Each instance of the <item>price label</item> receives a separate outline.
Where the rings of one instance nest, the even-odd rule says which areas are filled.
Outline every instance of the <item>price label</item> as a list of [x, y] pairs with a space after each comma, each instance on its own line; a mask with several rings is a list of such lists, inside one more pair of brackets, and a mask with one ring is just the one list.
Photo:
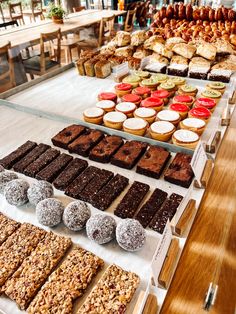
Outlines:
[[208, 159], [203, 145], [201, 141], [200, 140], [196, 148], [191, 161], [191, 166], [193, 170], [194, 174], [199, 185], [201, 186], [201, 177], [205, 167], [206, 163]]
[[172, 238], [172, 233], [170, 223], [168, 219], [166, 226], [162, 235], [162, 237], [158, 243], [157, 247], [152, 260], [151, 267], [153, 277], [155, 285], [158, 286], [158, 278], [162, 267], [169, 248]]
[[182, 200], [177, 209], [176, 213], [174, 217], [174, 222], [175, 226], [177, 224], [185, 209], [188, 203], [191, 198], [192, 194], [192, 188], [190, 188], [185, 196]]
[[126, 63], [123, 63], [114, 67], [113, 66], [113, 71], [116, 77], [119, 77], [125, 75], [129, 73], [129, 69], [128, 62], [124, 62]]

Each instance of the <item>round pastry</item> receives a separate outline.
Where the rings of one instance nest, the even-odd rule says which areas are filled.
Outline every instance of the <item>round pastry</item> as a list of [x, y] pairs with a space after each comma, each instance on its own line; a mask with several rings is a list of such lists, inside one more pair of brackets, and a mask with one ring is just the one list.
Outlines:
[[6, 185], [7, 183], [13, 180], [18, 179], [18, 175], [13, 172], [9, 172], [3, 171], [4, 172], [0, 172], [0, 193], [3, 193]]
[[131, 84], [133, 88], [137, 87], [139, 86], [139, 82], [141, 81], [140, 77], [136, 75], [129, 75], [122, 80], [123, 83], [127, 83]]
[[148, 71], [136, 70], [138, 71], [134, 71], [134, 75], [135, 75], [141, 78], [142, 79], [144, 79], [150, 77], [150, 73]]
[[186, 81], [187, 80], [181, 77], [170, 77], [167, 81], [167, 82], [174, 83], [176, 87], [176, 91], [177, 89], [177, 88], [183, 85], [185, 85]]
[[150, 96], [151, 92], [151, 90], [147, 87], [140, 87], [142, 86], [138, 87], [134, 89], [133, 89], [132, 93], [139, 96], [143, 99], [144, 99]]
[[181, 120], [180, 115], [178, 112], [170, 110], [163, 110], [159, 112], [158, 112], [157, 116], [157, 120], [162, 121], [166, 121], [170, 122], [176, 126], [177, 126], [180, 121]]
[[19, 206], [20, 206], [28, 202], [27, 191], [29, 187], [29, 186], [28, 182], [22, 179], [16, 179], [7, 183], [4, 190], [4, 195], [8, 203], [12, 205]]
[[175, 126], [171, 123], [167, 121], [157, 121], [152, 124], [151, 125], [149, 130], [150, 134], [153, 139], [166, 142], [167, 141], [170, 139], [175, 130]]
[[119, 245], [121, 247], [125, 250], [130, 251], [135, 251], [139, 250], [144, 246], [146, 239], [146, 234], [145, 230], [142, 226], [137, 220], [133, 219], [123, 219], [125, 220], [120, 221], [116, 229], [116, 238]]
[[117, 103], [117, 95], [115, 93], [109, 92], [103, 92], [99, 94], [98, 97], [98, 101], [105, 100], [110, 100], [114, 102], [115, 103]]
[[198, 90], [195, 86], [189, 85], [185, 84], [187, 85], [180, 86], [178, 90], [178, 94], [181, 95], [187, 95], [195, 97], [198, 91]]
[[197, 145], [199, 140], [199, 136], [198, 134], [194, 132], [189, 130], [184, 130], [183, 129], [175, 131], [172, 137], [173, 144], [191, 149], [194, 149]]
[[96, 107], [92, 107], [87, 109], [83, 112], [83, 117], [85, 121], [90, 123], [97, 124], [102, 124], [103, 120], [104, 110], [100, 108]]
[[170, 95], [168, 91], [166, 90], [158, 89], [160, 90], [157, 90], [153, 92], [152, 92], [151, 96], [155, 98], [158, 98], [164, 101], [165, 106], [166, 105], [168, 104]]
[[85, 227], [86, 223], [90, 217], [91, 216], [91, 212], [88, 206], [85, 202], [79, 201], [74, 201], [67, 205], [64, 211], [62, 219], [67, 228], [73, 231], [77, 231], [81, 230]]
[[226, 87], [225, 83], [221, 82], [211, 82], [207, 84], [206, 87], [206, 88], [211, 90], [215, 90], [219, 92], [223, 95], [225, 91]]
[[206, 124], [204, 120], [195, 118], [187, 118], [180, 122], [180, 128], [183, 129], [189, 130], [194, 132], [200, 135], [202, 134], [205, 128]]
[[189, 111], [189, 107], [184, 104], [178, 103], [172, 103], [169, 107], [169, 109], [173, 111], [178, 112], [181, 118], [181, 120], [187, 117], [188, 111]]
[[158, 89], [162, 89], [166, 90], [169, 94], [170, 97], [174, 96], [176, 90], [175, 88], [175, 84], [171, 82], [164, 82], [166, 83], [161, 83], [158, 88]]
[[123, 113], [124, 114], [128, 117], [133, 117], [133, 114], [136, 108], [136, 105], [132, 102], [122, 102], [118, 104], [117, 104], [115, 108], [116, 111], [119, 112]]
[[214, 99], [208, 98], [198, 98], [194, 104], [194, 106], [198, 108], [198, 107], [202, 107], [206, 108], [212, 112], [213, 112], [216, 106], [216, 101]]
[[43, 181], [37, 181], [31, 185], [27, 192], [27, 195], [30, 203], [36, 206], [39, 202], [47, 198], [51, 198], [53, 195], [54, 194], [53, 187], [49, 182]]
[[187, 95], [178, 95], [173, 98], [173, 103], [178, 103], [183, 104], [189, 107], [192, 107], [194, 101], [194, 97]]
[[198, 107], [198, 108], [195, 107], [193, 108], [189, 111], [188, 116], [190, 118], [196, 118], [204, 120], [206, 123], [208, 120], [211, 116], [211, 111], [206, 108], [202, 107]]
[[143, 136], [146, 132], [148, 125], [147, 121], [141, 118], [130, 118], [126, 120], [125, 120], [123, 124], [123, 128], [125, 132], [136, 135]]
[[118, 129], [122, 129], [123, 125], [123, 123], [126, 119], [127, 117], [124, 113], [118, 112], [108, 112], [110, 113], [106, 113], [103, 118], [104, 124], [106, 126], [110, 128]]
[[220, 94], [222, 93], [216, 90], [208, 89], [204, 91], [201, 94], [202, 97], [205, 98], [209, 98], [213, 99], [216, 103], [217, 105], [220, 100], [222, 95]]
[[36, 216], [40, 224], [51, 227], [58, 225], [61, 222], [64, 209], [63, 203], [60, 201], [54, 198], [49, 198], [41, 201], [37, 204], [36, 209]]
[[147, 108], [141, 107], [137, 109], [134, 112], [134, 117], [143, 119], [149, 123], [150, 124], [154, 122], [156, 117], [156, 111], [154, 109], [150, 108]]
[[101, 109], [105, 111], [106, 112], [114, 111], [115, 107], [115, 103], [113, 101], [109, 100], [104, 100], [100, 101], [96, 103], [96, 107]]
[[157, 111], [159, 111], [163, 109], [164, 102], [161, 99], [153, 97], [149, 97], [147, 98], [142, 101], [140, 106], [146, 108], [151, 108]]
[[133, 103], [137, 106], [139, 106], [140, 103], [142, 99], [140, 96], [133, 94], [126, 94], [128, 95], [124, 95], [121, 100], [123, 101], [121, 102], [129, 102]]
[[161, 84], [162, 83], [166, 82], [168, 80], [168, 76], [165, 74], [157, 73], [159, 74], [153, 74], [152, 76], [157, 82]]
[[0, 172], [6, 171], [5, 170], [4, 168], [1, 164], [0, 166]]
[[151, 78], [145, 79], [140, 82], [140, 86], [144, 87], [148, 87], [151, 90], [156, 90], [157, 87], [159, 83], [152, 77]]
[[87, 235], [90, 240], [94, 241], [99, 244], [104, 244], [109, 242], [113, 239], [115, 238], [116, 223], [114, 219], [111, 216], [99, 214], [97, 214], [90, 217], [86, 224], [86, 229]]
[[132, 86], [133, 87], [131, 84], [127, 83], [122, 83], [115, 85], [115, 87], [116, 95], [119, 97], [121, 97], [127, 94], [130, 94], [132, 90]]

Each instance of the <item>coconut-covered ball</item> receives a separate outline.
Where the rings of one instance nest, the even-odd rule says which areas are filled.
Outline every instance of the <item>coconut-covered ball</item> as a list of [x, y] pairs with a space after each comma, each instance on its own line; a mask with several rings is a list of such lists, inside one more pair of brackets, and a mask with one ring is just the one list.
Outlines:
[[60, 201], [56, 199], [52, 198], [48, 198], [39, 202], [36, 207], [36, 215], [39, 222], [43, 225], [51, 227], [57, 225], [61, 222], [64, 209], [63, 203]]
[[118, 225], [116, 229], [116, 238], [119, 245], [124, 249], [128, 251], [135, 251], [140, 249], [144, 246], [146, 239], [146, 234], [145, 230], [142, 226], [137, 220], [133, 219], [123, 219]]
[[3, 172], [5, 170], [3, 166], [1, 164], [0, 166], [0, 172]]
[[88, 206], [85, 202], [79, 201], [74, 201], [69, 204], [65, 209], [63, 215], [63, 221], [64, 223], [70, 230], [74, 231], [78, 231], [84, 228], [88, 219], [90, 218], [91, 214], [91, 212]]
[[28, 182], [22, 179], [15, 179], [17, 180], [13, 180], [7, 183], [4, 190], [4, 195], [8, 203], [12, 205], [19, 206], [20, 206], [28, 202], [27, 191], [29, 187], [29, 186]]
[[116, 224], [115, 220], [111, 216], [99, 214], [90, 217], [86, 224], [86, 229], [87, 235], [89, 239], [94, 241], [99, 244], [103, 244], [108, 242], [115, 238], [115, 234]]
[[36, 206], [39, 202], [47, 198], [49, 198], [53, 197], [54, 192], [53, 191], [53, 187], [49, 182], [43, 181], [38, 181], [29, 187], [27, 194], [28, 194], [28, 198], [30, 203]]
[[4, 172], [0, 172], [0, 193], [4, 193], [4, 190], [7, 183], [13, 180], [18, 179], [18, 175], [13, 172], [9, 172], [3, 171]]

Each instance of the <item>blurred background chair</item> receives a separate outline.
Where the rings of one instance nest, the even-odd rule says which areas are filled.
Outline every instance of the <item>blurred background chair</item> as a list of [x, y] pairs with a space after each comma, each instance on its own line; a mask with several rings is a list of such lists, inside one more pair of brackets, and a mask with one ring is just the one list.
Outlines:
[[13, 20], [19, 21], [20, 24], [25, 24], [24, 18], [23, 15], [22, 6], [21, 2], [16, 2], [18, 3], [9, 3], [8, 5], [9, 15], [4, 15], [4, 19], [6, 20], [15, 21]]
[[43, 13], [43, 4], [42, 0], [31, 0], [30, 7], [32, 7], [28, 10], [23, 10], [23, 16], [26, 16], [30, 18], [30, 22], [32, 22], [32, 19], [35, 23], [37, 17], [39, 17], [41, 21], [45, 19]]
[[135, 21], [136, 17], [136, 14], [137, 8], [132, 9], [134, 10], [128, 10], [125, 21], [124, 26], [124, 31], [131, 32], [133, 31]]
[[17, 84], [15, 83], [14, 68], [12, 58], [10, 57], [10, 53], [9, 53], [11, 46], [10, 42], [8, 42], [1, 46], [0, 47], [0, 92], [3, 92], [15, 86]]

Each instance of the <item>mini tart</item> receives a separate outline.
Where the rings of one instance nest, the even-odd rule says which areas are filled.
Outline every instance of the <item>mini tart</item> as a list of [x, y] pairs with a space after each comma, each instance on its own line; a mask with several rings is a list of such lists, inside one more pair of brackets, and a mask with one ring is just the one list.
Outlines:
[[92, 107], [87, 109], [83, 112], [83, 117], [85, 121], [90, 123], [97, 124], [102, 124], [103, 121], [104, 111], [103, 109], [96, 107]]
[[167, 105], [168, 104], [170, 95], [168, 91], [163, 89], [158, 89], [160, 90], [153, 91], [151, 95], [152, 97], [161, 99], [163, 100], [165, 105]]
[[107, 113], [106, 113], [103, 118], [104, 125], [110, 128], [119, 129], [119, 130], [122, 129], [123, 125], [123, 123], [127, 118], [125, 114], [120, 112], [116, 112], [115, 111]]
[[115, 85], [115, 89], [117, 97], [121, 97], [120, 98], [125, 95], [128, 94], [130, 94], [132, 90], [132, 85], [128, 83], [122, 83]]
[[148, 87], [151, 91], [152, 89], [152, 91], [157, 89], [157, 87], [159, 84], [156, 80], [151, 77], [152, 78], [145, 79], [140, 82], [140, 86], [144, 87]]
[[125, 132], [130, 133], [136, 135], [143, 136], [146, 132], [148, 125], [147, 121], [144, 120], [140, 118], [131, 118], [126, 120], [125, 120], [123, 124], [123, 128]]
[[132, 93], [139, 96], [143, 99], [144, 99], [150, 96], [151, 92], [150, 88], [146, 87], [142, 87], [140, 86], [138, 87], [134, 89], [133, 89]]
[[156, 121], [150, 126], [149, 130], [150, 134], [153, 139], [166, 142], [166, 141], [170, 140], [170, 139], [172, 135], [175, 131], [175, 126], [171, 123], [167, 121]]
[[157, 116], [157, 120], [162, 121], [166, 121], [170, 122], [176, 126], [178, 125], [181, 119], [180, 114], [178, 112], [170, 110], [163, 110], [159, 112], [158, 112]]
[[114, 102], [115, 103], [117, 103], [117, 95], [115, 93], [109, 92], [103, 92], [98, 95], [98, 99], [99, 101], [104, 100], [110, 100]]
[[101, 108], [102, 109], [106, 112], [114, 111], [115, 109], [115, 103], [113, 101], [109, 100], [104, 100], [97, 102], [96, 105], [97, 108]]
[[186, 118], [189, 110], [189, 107], [187, 105], [179, 103], [173, 103], [169, 106], [169, 110], [171, 110], [179, 113], [179, 114], [181, 118], [181, 120]]
[[208, 98], [199, 98], [195, 101], [194, 106], [197, 108], [202, 107], [206, 108], [212, 112], [213, 112], [216, 106], [216, 101], [214, 99]]
[[119, 112], [123, 113], [124, 114], [128, 117], [130, 118], [133, 117], [133, 114], [136, 109], [137, 108], [135, 104], [131, 102], [122, 102], [118, 104], [117, 104], [115, 108], [116, 111]]
[[137, 70], [136, 72], [135, 70], [133, 74], [140, 77], [142, 79], [149, 78], [150, 77], [150, 73], [147, 71]]
[[196, 118], [187, 118], [180, 122], [180, 125], [179, 125], [181, 129], [184, 129], [192, 131], [198, 134], [199, 135], [201, 135], [205, 129], [206, 124], [204, 120]]
[[225, 91], [226, 87], [225, 83], [221, 82], [210, 82], [212, 83], [208, 83], [206, 86], [207, 89], [215, 90], [220, 92], [223, 95]]
[[209, 89], [206, 90], [201, 93], [201, 96], [204, 98], [210, 98], [214, 100], [215, 100], [216, 104], [220, 101], [221, 97], [222, 96], [220, 92], [215, 90]]
[[173, 98], [173, 103], [179, 103], [189, 106], [187, 107], [192, 107], [192, 106], [194, 102], [194, 98], [193, 96], [185, 95], [178, 95]]
[[195, 86], [189, 85], [185, 84], [187, 85], [180, 86], [178, 90], [178, 94], [181, 95], [187, 95], [195, 97], [198, 91], [198, 90]]
[[158, 88], [159, 89], [165, 90], [169, 93], [170, 97], [174, 96], [176, 89], [175, 84], [171, 82], [164, 82], [166, 83], [161, 83]]
[[172, 136], [172, 140], [173, 144], [191, 149], [193, 149], [197, 146], [199, 139], [199, 135], [193, 131], [180, 129], [180, 130], [175, 131], [173, 135]]
[[123, 79], [122, 82], [125, 83], [131, 84], [133, 88], [135, 88], [139, 86], [139, 82], [141, 81], [140, 77], [136, 75], [129, 75]]
[[181, 86], [186, 84], [186, 79], [185, 79], [181, 77], [171, 77], [166, 81], [169, 82], [173, 83], [175, 84], [177, 88]]
[[165, 74], [157, 73], [159, 74], [153, 74], [152, 76], [157, 82], [161, 84], [162, 83], [166, 82], [168, 80], [168, 76]]
[[140, 96], [133, 94], [127, 94], [125, 95], [121, 98], [122, 102], [131, 102], [138, 106], [139, 106], [140, 103], [142, 99]]
[[161, 111], [163, 108], [164, 103], [162, 99], [151, 97], [149, 97], [143, 100], [142, 101], [140, 106], [143, 107], [147, 108], [151, 108], [157, 111]]
[[134, 112], [134, 117], [143, 119], [149, 123], [150, 124], [154, 122], [156, 117], [156, 111], [154, 109], [150, 108], [145, 108], [141, 107], [137, 109]]
[[197, 107], [193, 108], [189, 111], [188, 116], [190, 118], [196, 118], [204, 120], [206, 122], [208, 121], [211, 116], [211, 111], [206, 108], [202, 107], [196, 108]]

